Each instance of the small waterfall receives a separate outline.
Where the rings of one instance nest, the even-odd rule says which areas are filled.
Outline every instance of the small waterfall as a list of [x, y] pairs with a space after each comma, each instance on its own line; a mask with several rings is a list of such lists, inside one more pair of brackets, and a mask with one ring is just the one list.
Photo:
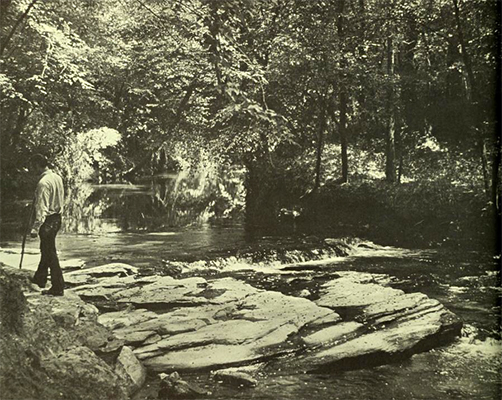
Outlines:
[[355, 258], [366, 258], [375, 257], [390, 258], [427, 257], [434, 251], [413, 250], [375, 244], [375, 243], [357, 238], [346, 238], [334, 239], [328, 238], [311, 248], [291, 249], [252, 250], [244, 253], [208, 260], [200, 260], [192, 262], [176, 261], [165, 261], [168, 266], [181, 273], [189, 273], [198, 271], [231, 272], [249, 270], [264, 273], [280, 274], [308, 268], [345, 261], [350, 257]]

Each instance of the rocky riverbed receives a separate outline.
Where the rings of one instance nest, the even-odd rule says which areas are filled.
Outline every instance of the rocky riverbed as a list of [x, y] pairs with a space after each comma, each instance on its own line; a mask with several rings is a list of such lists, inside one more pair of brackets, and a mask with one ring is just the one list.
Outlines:
[[[348, 271], [338, 271], [318, 285], [316, 290], [302, 289], [293, 295], [259, 287], [239, 278], [258, 267], [252, 263], [224, 262], [171, 265], [168, 271], [177, 271], [171, 276], [162, 274], [146, 275], [139, 269], [125, 263], [114, 263], [88, 268], [79, 259], [65, 262], [65, 280], [69, 288], [64, 297], [42, 297], [38, 290], [26, 280], [29, 273], [18, 272], [11, 268], [3, 268], [3, 274], [21, 279], [27, 306], [26, 319], [36, 321], [42, 314], [49, 325], [34, 323], [26, 325], [36, 327], [40, 339], [49, 349], [30, 349], [38, 357], [35, 368], [25, 359], [23, 365], [47, 376], [66, 398], [72, 398], [57, 381], [61, 379], [78, 379], [79, 385], [91, 396], [92, 390], [85, 389], [95, 380], [105, 385], [109, 398], [128, 398], [144, 383], [146, 370], [153, 375], [161, 373], [168, 398], [177, 393], [166, 389], [185, 382], [175, 374], [211, 373], [215, 386], [219, 382], [251, 387], [258, 384], [261, 372], [285, 362], [299, 372], [327, 371], [331, 372], [369, 367], [402, 359], [450, 341], [460, 334], [462, 324], [458, 318], [437, 301], [421, 293], [407, 293], [392, 286], [393, 278], [385, 274]], [[257, 266], [272, 276], [279, 276], [289, 282], [308, 279], [301, 272], [310, 262], [290, 264], [278, 263]], [[243, 275], [227, 276], [228, 265], [238, 266]], [[50, 332], [47, 341], [41, 337], [44, 330], [62, 332], [56, 339]], [[198, 396], [210, 396], [207, 389], [199, 391], [191, 389]]]

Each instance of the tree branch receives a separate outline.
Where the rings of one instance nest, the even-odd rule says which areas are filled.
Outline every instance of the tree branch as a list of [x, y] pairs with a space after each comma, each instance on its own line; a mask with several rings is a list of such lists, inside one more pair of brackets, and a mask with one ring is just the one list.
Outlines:
[[32, 8], [38, 0], [32, 0], [32, 1], [27, 8], [23, 14], [19, 17], [6, 38], [5, 39], [0, 45], [0, 57], [2, 57], [5, 49], [12, 38], [15, 32], [20, 24], [27, 16]]
[[[193, 93], [198, 83], [198, 79], [194, 79], [187, 88], [185, 94], [179, 103], [175, 117], [169, 129], [168, 133], [171, 134], [181, 121], [183, 114], [187, 107], [189, 100]], [[123, 174], [125, 178], [126, 177], [130, 176], [136, 172], [146, 164], [150, 159], [152, 154], [156, 153], [158, 151], [166, 144], [167, 140], [163, 140], [155, 145], [154, 149], [150, 151], [148, 156], [144, 157], [140, 163], [135, 165]]]

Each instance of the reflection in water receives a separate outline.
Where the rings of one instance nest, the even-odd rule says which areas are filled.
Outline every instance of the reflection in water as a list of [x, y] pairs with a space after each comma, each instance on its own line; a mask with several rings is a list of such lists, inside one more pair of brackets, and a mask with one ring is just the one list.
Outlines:
[[242, 171], [235, 170], [222, 174], [216, 174], [207, 169], [197, 173], [186, 171], [151, 178], [141, 185], [95, 185], [87, 184], [70, 190], [68, 194], [68, 205], [65, 211], [64, 230], [71, 233], [102, 234], [121, 231], [162, 231], [168, 229], [202, 224], [210, 220], [215, 220], [239, 216], [243, 208], [243, 197]]

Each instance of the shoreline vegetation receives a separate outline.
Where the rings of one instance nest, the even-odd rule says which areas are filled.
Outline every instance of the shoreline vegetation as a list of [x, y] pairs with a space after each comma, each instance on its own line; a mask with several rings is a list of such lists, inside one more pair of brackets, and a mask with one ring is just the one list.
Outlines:
[[[379, 244], [410, 248], [442, 248], [482, 251], [496, 255], [500, 254], [500, 222], [484, 196], [471, 187], [455, 186], [447, 181], [417, 182], [392, 184], [379, 180], [361, 180], [344, 184], [329, 182], [323, 185], [320, 189], [294, 201], [295, 193], [285, 190], [271, 190], [266, 198], [260, 205], [258, 216], [250, 217], [246, 214], [244, 191], [237, 192], [234, 197], [225, 196], [208, 188], [194, 197], [169, 194], [169, 198], [177, 197], [175, 204], [141, 206], [143, 202], [129, 204], [121, 197], [108, 196], [105, 201], [99, 200], [95, 208], [91, 190], [81, 204], [74, 203], [71, 210], [65, 210], [66, 232], [79, 233], [75, 225], [79, 220], [98, 219], [110, 214], [118, 218], [120, 226], [126, 231], [147, 232], [166, 231], [192, 226], [195, 230], [200, 223], [231, 224], [237, 222], [254, 235], [266, 235], [302, 237], [311, 235], [319, 237], [355, 237], [374, 241]], [[4, 232], [9, 232], [9, 237], [18, 237], [21, 231], [21, 222], [17, 216], [23, 214], [25, 201], [14, 201], [2, 203], [2, 225]], [[137, 214], [163, 215], [163, 221], [122, 223], [125, 208], [130, 212], [126, 219], [133, 220]], [[152, 194], [146, 191], [145, 198], [155, 198]], [[125, 197], [139, 196], [133, 192]], [[87, 233], [93, 233], [91, 225]]]

